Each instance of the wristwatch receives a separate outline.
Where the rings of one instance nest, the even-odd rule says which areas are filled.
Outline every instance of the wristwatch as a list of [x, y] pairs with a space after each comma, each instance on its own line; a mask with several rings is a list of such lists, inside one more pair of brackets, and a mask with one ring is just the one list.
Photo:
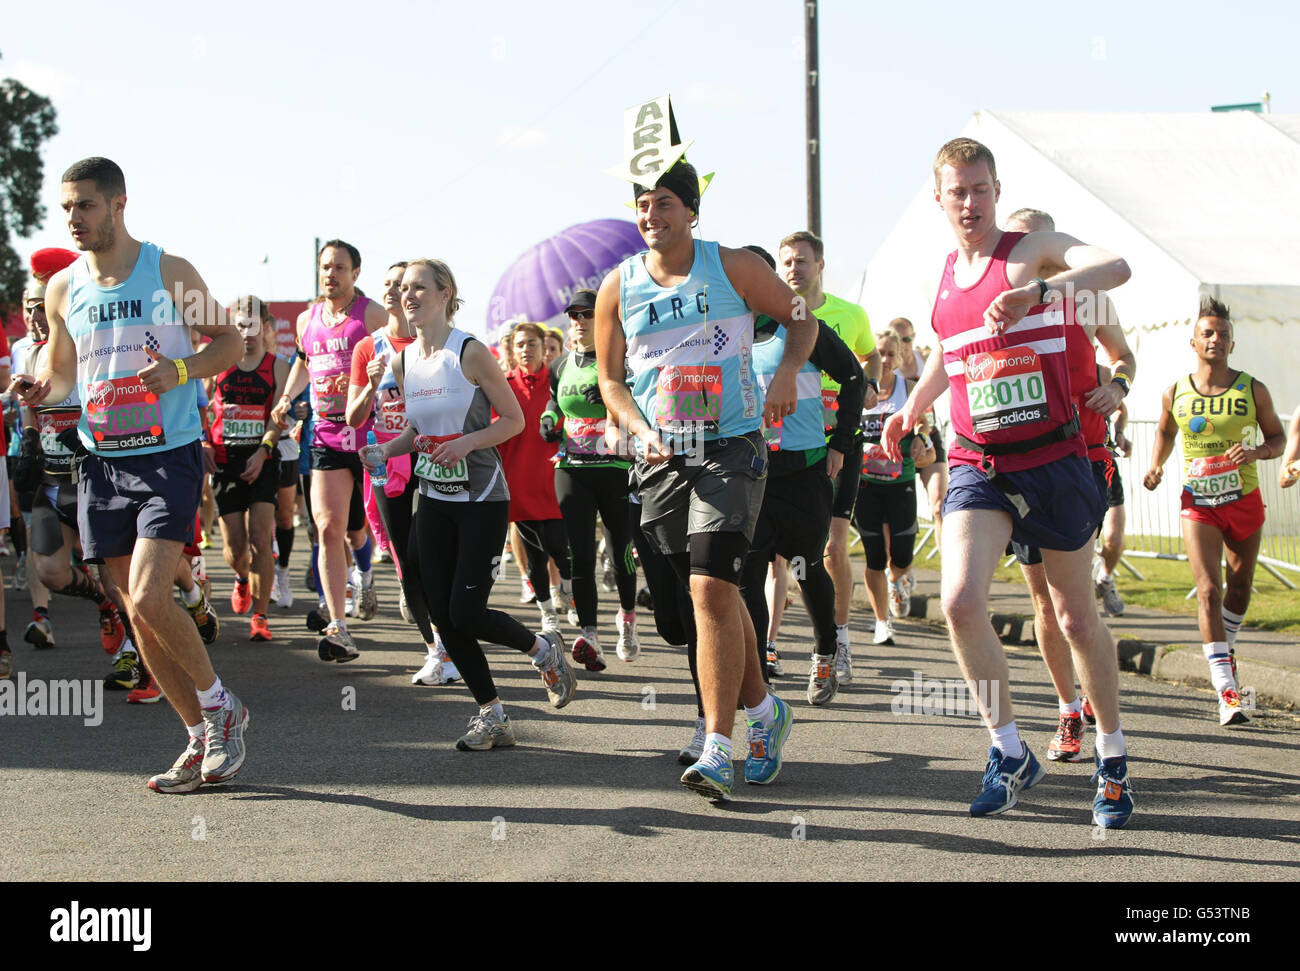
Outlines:
[[879, 384], [877, 379], [868, 376], [865, 380], [868, 385], [878, 394], [879, 392]]
[[1127, 376], [1121, 373], [1117, 373], [1112, 378], [1112, 383], [1116, 383], [1120, 385], [1123, 391], [1125, 398], [1130, 393], [1131, 384]]
[[1043, 278], [1033, 278], [1030, 282], [1039, 286], [1039, 303], [1045, 303], [1050, 289], [1049, 287]]

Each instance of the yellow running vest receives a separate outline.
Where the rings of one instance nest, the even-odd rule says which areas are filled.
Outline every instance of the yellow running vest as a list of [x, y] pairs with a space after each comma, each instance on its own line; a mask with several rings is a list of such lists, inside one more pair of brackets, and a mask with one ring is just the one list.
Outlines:
[[1203, 395], [1195, 389], [1190, 375], [1179, 379], [1175, 386], [1171, 412], [1183, 437], [1182, 447], [1184, 458], [1184, 490], [1192, 494], [1194, 506], [1220, 506], [1237, 500], [1259, 488], [1256, 463], [1249, 462], [1239, 466], [1227, 459], [1224, 454], [1233, 444], [1240, 443], [1247, 448], [1256, 447], [1258, 442], [1257, 420], [1252, 377], [1239, 371], [1227, 391], [1217, 395]]

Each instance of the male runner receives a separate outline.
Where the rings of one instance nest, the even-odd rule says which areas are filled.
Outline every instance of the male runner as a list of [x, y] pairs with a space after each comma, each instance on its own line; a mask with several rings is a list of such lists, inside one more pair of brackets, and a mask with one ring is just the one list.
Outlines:
[[351, 544], [361, 576], [361, 589], [358, 593], [357, 616], [364, 621], [374, 615], [376, 606], [369, 540], [362, 497], [362, 465], [356, 451], [365, 444], [372, 422], [368, 420], [357, 430], [346, 423], [346, 406], [353, 351], [362, 338], [386, 325], [389, 318], [382, 306], [357, 292], [356, 285], [362, 263], [358, 249], [341, 240], [331, 240], [322, 247], [318, 258], [320, 287], [325, 299], [303, 312], [297, 320], [298, 359], [293, 364], [285, 391], [272, 413], [271, 422], [282, 426], [295, 398], [310, 380], [315, 421], [312, 442], [311, 510], [320, 538], [319, 577], [330, 617], [318, 645], [318, 656], [325, 661], [347, 662], [360, 655], [343, 619], [348, 568], [346, 541]]
[[[1184, 546], [1196, 581], [1199, 625], [1214, 690], [1218, 693], [1220, 726], [1248, 723], [1238, 696], [1234, 644], [1248, 608], [1265, 515], [1255, 462], [1282, 454], [1286, 437], [1266, 386], [1243, 371], [1233, 369], [1228, 362], [1233, 346], [1233, 326], [1227, 306], [1207, 296], [1202, 300], [1190, 343], [1197, 356], [1197, 372], [1180, 379], [1164, 393], [1151, 464], [1143, 482], [1148, 491], [1158, 488], [1179, 431], [1183, 433], [1184, 483], [1181, 495]], [[1221, 558], [1227, 561], [1226, 592], [1220, 570]]]
[[[102, 562], [123, 594], [145, 661], [188, 730], [189, 744], [170, 770], [149, 780], [149, 788], [161, 792], [185, 792], [233, 778], [244, 763], [248, 710], [217, 678], [193, 622], [172, 598], [171, 589], [184, 545], [191, 540], [204, 477], [195, 382], [229, 367], [239, 356], [239, 337], [191, 264], [127, 233], [123, 217], [127, 199], [122, 169], [103, 157], [76, 162], [62, 176], [62, 207], [75, 244], [85, 257], [52, 278], [45, 300], [49, 327], [48, 366], [37, 376], [17, 375], [10, 386], [32, 407], [66, 399], [75, 387], [84, 406], [77, 430], [87, 453], [78, 472], [78, 523], [87, 562]], [[188, 336], [191, 328], [213, 339], [195, 353]]]
[[[641, 444], [633, 481], [641, 499], [641, 524], [690, 588], [698, 639], [698, 663], [708, 737], [702, 756], [682, 777], [683, 784], [707, 798], [729, 800], [732, 785], [731, 734], [738, 698], [746, 707], [750, 749], [745, 766], [745, 781], [762, 785], [775, 779], [792, 718], [788, 706], [766, 690], [759, 664], [754, 630], [737, 587], [762, 497], [768, 459], [760, 428], [763, 419], [773, 424], [794, 411], [797, 401], [796, 374], [815, 344], [816, 329], [799, 300], [754, 253], [695, 240], [690, 233], [699, 213], [699, 179], [693, 167], [682, 159], [649, 186], [634, 185], [638, 227], [649, 251], [629, 258], [603, 280], [596, 303], [596, 347], [602, 397], [620, 427]], [[752, 372], [751, 346], [754, 313], [765, 313], [787, 328], [787, 345], [763, 406]]]
[[243, 356], [239, 362], [216, 377], [213, 384], [214, 419], [204, 451], [213, 475], [213, 489], [220, 518], [225, 562], [236, 573], [230, 604], [236, 615], [252, 612], [249, 640], [266, 642], [272, 639], [266, 616], [274, 573], [273, 544], [277, 494], [280, 482], [278, 448], [280, 428], [269, 421], [270, 411], [284, 386], [291, 366], [266, 349], [264, 331], [274, 326], [268, 306], [254, 296], [238, 298], [228, 310], [243, 339]]
[[[997, 227], [995, 209], [1000, 191], [993, 154], [974, 139], [960, 138], [943, 145], [934, 162], [935, 200], [949, 221], [959, 247], [947, 259], [933, 311], [933, 323], [940, 343], [906, 405], [887, 422], [883, 441], [892, 458], [899, 460], [898, 442], [936, 398], [952, 385], [951, 413], [957, 440], [949, 453], [952, 475], [944, 509], [942, 601], [954, 651], [972, 694], [997, 698], [997, 705], [981, 705], [992, 740], [981, 792], [969, 809], [975, 817], [999, 813], [1014, 807], [1020, 790], [1036, 784], [1045, 773], [1019, 735], [1011, 705], [1007, 662], [987, 610], [991, 578], [1009, 539], [1040, 548], [1060, 623], [1098, 718], [1098, 790], [1093, 805], [1093, 822], [1104, 827], [1123, 826], [1134, 808], [1119, 717], [1117, 657], [1114, 642], [1098, 616], [1089, 575], [1091, 540], [1103, 510], [1070, 396], [1064, 320], [1071, 306], [1048, 307], [1049, 290], [1097, 291], [1123, 284], [1131, 274], [1124, 260], [1061, 233], [1007, 234]], [[1040, 275], [1053, 265], [1069, 267], [1045, 282]]]
[[[811, 232], [801, 231], [789, 235], [782, 240], [778, 254], [778, 265], [787, 284], [806, 301], [808, 313], [825, 322], [850, 348], [864, 364], [866, 383], [863, 408], [872, 408], [876, 406], [880, 374], [880, 362], [867, 314], [861, 307], [823, 291], [824, 251], [822, 240]], [[854, 583], [849, 554], [848, 531], [858, 490], [862, 443], [859, 436], [852, 452], [845, 456], [836, 483], [830, 532], [825, 552], [835, 590], [837, 651], [836, 668], [840, 683], [849, 683], [852, 678], [849, 620]], [[835, 425], [834, 410], [839, 383], [823, 374], [824, 425], [828, 438]]]
[[[1127, 394], [1136, 373], [1135, 355], [1129, 348], [1109, 298], [1103, 293], [1078, 300], [1065, 329], [1071, 396], [1077, 412], [1097, 487], [1108, 508], [1123, 508], [1123, 487], [1114, 458], [1107, 446], [1107, 419]], [[1013, 550], [1020, 563], [1033, 602], [1037, 643], [1058, 695], [1059, 718], [1057, 731], [1048, 746], [1047, 758], [1052, 761], [1080, 761], [1085, 728], [1084, 703], [1076, 691], [1069, 646], [1059, 626], [1039, 549], [1013, 543]], [[1036, 209], [1021, 209], [1011, 215], [1004, 226], [1007, 232], [1055, 232], [1051, 215]], [[1104, 349], [1111, 363], [1104, 382], [1100, 377], [1094, 340]]]

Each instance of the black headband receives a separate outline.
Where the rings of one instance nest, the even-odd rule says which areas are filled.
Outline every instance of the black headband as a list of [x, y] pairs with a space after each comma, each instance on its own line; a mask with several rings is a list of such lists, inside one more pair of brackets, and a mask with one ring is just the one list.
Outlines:
[[634, 183], [634, 201], [654, 188], [665, 188], [676, 194], [686, 207], [698, 216], [700, 199], [699, 181], [692, 171], [676, 164], [660, 178], [655, 186], [649, 187]]

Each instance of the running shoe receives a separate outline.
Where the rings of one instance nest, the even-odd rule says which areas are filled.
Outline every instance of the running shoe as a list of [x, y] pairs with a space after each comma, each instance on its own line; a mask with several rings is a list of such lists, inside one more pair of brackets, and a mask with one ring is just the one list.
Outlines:
[[1249, 720], [1242, 709], [1240, 697], [1235, 689], [1229, 688], [1219, 692], [1219, 719], [1221, 727], [1249, 724]]
[[13, 590], [19, 590], [24, 589], [27, 585], [28, 580], [27, 557], [26, 550], [19, 555], [15, 567], [13, 581]]
[[1101, 598], [1103, 607], [1107, 615], [1115, 617], [1123, 616], [1125, 605], [1116, 588], [1114, 576], [1095, 580], [1095, 593]]
[[551, 631], [558, 632], [560, 628], [557, 612], [553, 601], [544, 605], [539, 600], [537, 603], [541, 618], [541, 627], [543, 631]]
[[330, 621], [328, 606], [324, 601], [320, 601], [316, 607], [308, 611], [305, 619], [306, 627], [313, 632], [318, 632], [322, 631], [329, 625]]
[[784, 674], [783, 666], [774, 641], [768, 641], [766, 645], [765, 654], [765, 665], [767, 673], [769, 677], [778, 677]]
[[211, 785], [228, 781], [234, 777], [243, 765], [246, 753], [243, 737], [250, 721], [247, 709], [232, 692], [226, 689], [229, 707], [204, 710], [206, 752], [202, 761], [202, 781]]
[[323, 630], [323, 635], [318, 642], [318, 657], [323, 661], [335, 661], [339, 663], [345, 663], [359, 657], [359, 652], [349, 632], [339, 622], [333, 621]]
[[643, 587], [638, 590], [636, 601], [637, 605], [647, 610], [654, 610], [654, 599], [649, 587]]
[[813, 706], [822, 706], [830, 703], [838, 692], [838, 681], [836, 673], [836, 655], [814, 655], [810, 666], [807, 693], [807, 702]]
[[210, 605], [207, 598], [200, 588], [200, 598], [194, 605], [183, 604], [193, 619], [204, 644], [209, 646], [219, 637], [220, 625], [218, 617], [215, 611]]
[[199, 788], [202, 783], [202, 768], [206, 747], [204, 736], [190, 738], [186, 748], [167, 772], [151, 777], [145, 785], [153, 791], [165, 794], [175, 794], [191, 792]]
[[358, 576], [359, 581], [358, 594], [356, 600], [356, 613], [359, 620], [367, 621], [373, 618], [377, 612], [377, 595], [375, 590], [373, 573], [370, 573], [368, 585], [364, 576]]
[[686, 767], [695, 763], [702, 757], [707, 737], [704, 718], [698, 717], [696, 723], [694, 733], [690, 743], [679, 751], [677, 762]]
[[389, 561], [390, 557], [387, 549], [383, 547], [380, 547], [375, 550], [373, 558], [373, 562], [378, 563]]
[[119, 651], [125, 638], [125, 628], [118, 610], [116, 606], [110, 603], [99, 611], [99, 622], [101, 645], [106, 653], [114, 655]]
[[616, 589], [617, 583], [617, 576], [612, 564], [606, 557], [602, 574], [601, 584], [604, 591], [611, 594]]
[[708, 745], [696, 762], [687, 769], [681, 778], [682, 785], [707, 799], [717, 802], [726, 802], [731, 800], [731, 792], [734, 778], [730, 755], [724, 752], [716, 745]]
[[575, 662], [583, 664], [588, 671], [597, 672], [605, 671], [607, 665], [600, 647], [596, 627], [583, 628], [579, 637], [575, 639], [572, 649], [572, 657]]
[[536, 595], [528, 578], [524, 577], [521, 581], [521, 591], [519, 601], [522, 605], [532, 603], [536, 600]]
[[247, 578], [241, 580], [237, 577], [233, 586], [231, 597], [231, 610], [237, 615], [242, 615], [248, 612], [252, 604], [252, 598], [250, 584]]
[[138, 655], [134, 650], [122, 650], [114, 661], [113, 669], [104, 680], [105, 688], [111, 690], [131, 690], [139, 684], [141, 679], [140, 670], [141, 666]]
[[399, 587], [399, 612], [405, 622], [409, 624], [414, 623], [414, 618], [409, 608], [406, 598], [404, 590]]
[[1021, 789], [1029, 789], [1043, 778], [1045, 771], [1033, 756], [1028, 746], [1024, 746], [1025, 754], [1017, 760], [1005, 756], [995, 747], [990, 748], [988, 761], [982, 782], [982, 791], [970, 807], [970, 815], [977, 817], [1000, 814], [1010, 809], [1016, 804]]
[[38, 649], [46, 649], [55, 647], [55, 640], [52, 625], [48, 618], [37, 615], [28, 625], [24, 634], [24, 640]]
[[1081, 750], [1085, 729], [1081, 714], [1061, 713], [1059, 717], [1058, 728], [1048, 747], [1047, 757], [1049, 761], [1077, 762], [1082, 760]]
[[632, 662], [636, 660], [640, 652], [639, 636], [636, 629], [635, 618], [635, 612], [628, 612], [620, 611], [618, 617], [619, 638], [616, 648], [616, 653], [620, 660], [627, 662]]
[[875, 624], [873, 640], [873, 645], [879, 645], [892, 646], [895, 644], [894, 637], [894, 629], [890, 620], [877, 620]]
[[309, 563], [304, 576], [304, 583], [306, 591], [311, 594], [318, 594], [319, 590], [318, 579], [316, 571], [313, 566]]
[[1093, 709], [1087, 696], [1083, 694], [1081, 704], [1081, 713], [1083, 718], [1087, 725], [1091, 726], [1095, 726], [1096, 722], [1096, 717]]
[[350, 617], [354, 616], [356, 605], [356, 592], [357, 588], [350, 578], [345, 588], [345, 596], [344, 617]]
[[851, 651], [851, 644], [847, 641], [837, 642], [837, 650], [835, 658], [835, 672], [837, 681], [839, 685], [851, 684], [853, 680], [853, 673]]
[[550, 645], [545, 662], [540, 665], [533, 661], [546, 689], [552, 705], [558, 710], [570, 704], [576, 690], [576, 676], [566, 660], [566, 647], [558, 631], [544, 629], [540, 634]]
[[461, 679], [460, 673], [445, 652], [436, 648], [427, 652], [425, 663], [422, 667], [412, 678], [412, 683], [428, 686], [436, 686], [449, 684]]
[[1092, 778], [1098, 781], [1098, 789], [1093, 805], [1093, 820], [1096, 825], [1105, 828], [1121, 828], [1130, 820], [1135, 804], [1127, 773], [1126, 756], [1117, 756], [1103, 760], [1098, 759], [1096, 772]]
[[281, 567], [277, 565], [274, 569], [278, 590], [272, 594], [277, 606], [285, 609], [292, 607], [294, 599], [288, 567]]
[[462, 679], [457, 667], [450, 657], [435, 631], [435, 642], [441, 663], [440, 674], [443, 684], [450, 684]]
[[768, 725], [756, 720], [748, 721], [748, 754], [745, 761], [744, 774], [745, 781], [750, 784], [767, 784], [775, 780], [782, 766], [781, 752], [792, 727], [793, 715], [788, 705], [773, 694], [774, 713], [772, 722]]
[[6, 648], [0, 648], [0, 679], [7, 679], [11, 677], [13, 669], [12, 658], [12, 652]]
[[258, 613], [253, 615], [250, 621], [250, 632], [249, 641], [268, 642], [272, 640], [272, 636], [265, 613]]
[[892, 618], [905, 618], [910, 615], [911, 605], [911, 595], [913, 584], [912, 576], [908, 574], [895, 581], [889, 581], [889, 613]]
[[566, 595], [562, 598], [567, 601], [567, 619], [570, 627], [579, 627], [581, 620], [576, 605], [576, 601], [572, 595]]
[[141, 664], [141, 677], [138, 685], [127, 694], [126, 701], [130, 704], [152, 704], [158, 702], [163, 695], [156, 681], [146, 666]]
[[198, 548], [205, 550], [211, 548], [211, 542], [207, 531], [201, 529], [200, 534], [200, 541], [198, 544]]
[[457, 740], [456, 748], [461, 751], [474, 751], [489, 750], [496, 747], [508, 747], [516, 745], [516, 739], [508, 716], [497, 716], [492, 709], [476, 713], [470, 720], [466, 733]]

